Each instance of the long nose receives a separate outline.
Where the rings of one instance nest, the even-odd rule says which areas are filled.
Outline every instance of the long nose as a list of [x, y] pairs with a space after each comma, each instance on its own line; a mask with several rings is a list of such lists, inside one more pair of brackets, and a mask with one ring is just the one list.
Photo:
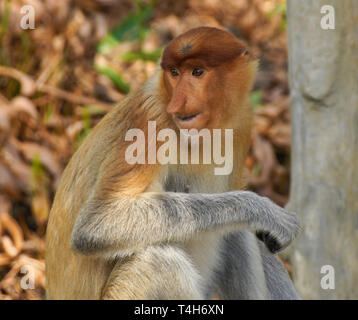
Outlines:
[[169, 114], [174, 114], [183, 113], [184, 111], [187, 99], [186, 96], [185, 88], [179, 83], [176, 88], [174, 88], [172, 97], [166, 109]]

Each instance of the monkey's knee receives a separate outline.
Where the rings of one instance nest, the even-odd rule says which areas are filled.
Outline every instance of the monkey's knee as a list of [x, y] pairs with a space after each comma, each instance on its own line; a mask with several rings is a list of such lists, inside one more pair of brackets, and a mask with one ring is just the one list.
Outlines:
[[133, 256], [126, 262], [117, 262], [111, 273], [103, 292], [102, 299], [124, 299], [128, 300], [141, 299], [156, 299], [160, 300], [169, 299], [203, 299], [200, 275], [194, 267], [186, 253], [179, 248], [172, 246], [152, 246]]

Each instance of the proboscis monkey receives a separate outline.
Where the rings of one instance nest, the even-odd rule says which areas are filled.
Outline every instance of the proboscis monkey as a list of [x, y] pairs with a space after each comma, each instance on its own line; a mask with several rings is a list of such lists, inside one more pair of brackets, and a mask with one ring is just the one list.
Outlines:
[[[287, 246], [295, 237], [299, 229], [296, 216], [287, 212], [266, 198], [244, 190], [243, 172], [244, 162], [249, 146], [252, 113], [248, 98], [257, 68], [257, 60], [242, 42], [226, 31], [209, 27], [199, 27], [183, 34], [170, 42], [164, 51], [158, 71], [141, 89], [130, 95], [104, 117], [91, 132], [71, 159], [63, 174], [50, 215], [47, 232], [46, 270], [47, 274], [47, 296], [52, 299], [209, 299], [215, 290], [224, 299], [294, 299], [299, 298], [285, 270], [274, 253]], [[216, 163], [204, 160], [233, 142], [232, 169], [229, 174], [215, 174]], [[184, 148], [199, 146], [200, 164], [182, 163], [179, 155]], [[206, 136], [214, 137], [217, 129], [232, 131], [232, 139], [227, 141], [221, 136], [222, 148], [215, 148], [213, 139], [204, 152]], [[152, 161], [165, 145], [169, 151], [176, 150], [173, 161]], [[140, 135], [134, 137], [132, 129], [139, 130], [145, 139], [145, 147]], [[200, 138], [200, 143], [189, 140], [195, 136]], [[168, 129], [164, 135], [160, 136], [161, 129]], [[188, 139], [186, 143], [178, 137]]]

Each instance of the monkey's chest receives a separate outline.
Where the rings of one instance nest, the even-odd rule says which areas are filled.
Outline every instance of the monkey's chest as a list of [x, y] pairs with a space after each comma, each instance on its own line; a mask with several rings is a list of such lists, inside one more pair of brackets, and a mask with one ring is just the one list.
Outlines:
[[[220, 248], [222, 241], [222, 234], [212, 231], [214, 232], [201, 233], [196, 237], [185, 243], [184, 248], [190, 259], [204, 280], [204, 284], [209, 291], [211, 284], [215, 267], [220, 263]], [[214, 176], [209, 169], [206, 174], [196, 174], [195, 171], [189, 173], [178, 170], [168, 175], [165, 181], [164, 186], [165, 191], [170, 192], [201, 193], [219, 193], [228, 191], [228, 176]]]
[[223, 243], [223, 239], [222, 235], [214, 232], [207, 232], [209, 233], [202, 234], [198, 237], [191, 240], [185, 244], [184, 249], [190, 258], [193, 264], [196, 268], [204, 281], [204, 285], [208, 294], [210, 289], [212, 285], [212, 281], [214, 280], [214, 273], [216, 269], [220, 263], [220, 248]]
[[197, 173], [196, 170], [184, 170], [179, 168], [175, 170], [170, 170], [164, 182], [164, 191], [171, 192], [198, 193], [218, 193], [225, 192], [229, 190], [229, 183], [228, 176], [215, 176], [210, 169], [205, 172], [201, 172]]

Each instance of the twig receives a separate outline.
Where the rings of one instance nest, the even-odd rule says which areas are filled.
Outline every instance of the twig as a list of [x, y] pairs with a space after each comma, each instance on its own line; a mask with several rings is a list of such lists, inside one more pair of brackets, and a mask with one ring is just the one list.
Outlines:
[[47, 84], [37, 84], [31, 77], [24, 73], [16, 69], [10, 67], [0, 66], [0, 75], [11, 77], [17, 80], [21, 83], [21, 93], [26, 96], [31, 96], [37, 91], [43, 92], [55, 97], [77, 104], [95, 104], [101, 106], [107, 110], [111, 109], [113, 105], [98, 100], [93, 98], [90, 98], [72, 93]]
[[95, 104], [99, 105], [103, 107], [107, 110], [111, 109], [113, 105], [100, 101], [96, 99], [78, 95], [46, 84], [42, 84], [44, 85], [39, 85], [37, 89], [40, 91], [56, 97], [65, 100], [69, 101], [75, 104]]
[[22, 95], [29, 96], [33, 95], [36, 91], [36, 87], [34, 82], [31, 77], [30, 77], [24, 73], [16, 69], [8, 67], [2, 66], [0, 66], [0, 75], [7, 76], [13, 78], [17, 80], [21, 83], [21, 91]]

